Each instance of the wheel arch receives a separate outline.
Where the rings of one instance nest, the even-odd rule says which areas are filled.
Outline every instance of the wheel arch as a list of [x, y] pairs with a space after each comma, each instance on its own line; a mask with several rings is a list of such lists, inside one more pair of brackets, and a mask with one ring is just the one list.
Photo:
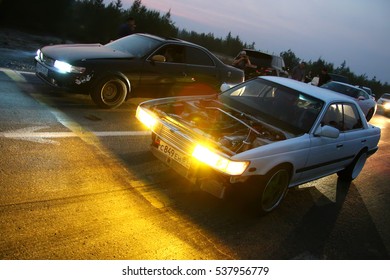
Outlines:
[[117, 71], [108, 71], [101, 73], [96, 77], [93, 87], [95, 87], [103, 80], [108, 78], [109, 77], [117, 77], [124, 81], [127, 88], [127, 94], [125, 100], [126, 100], [130, 97], [132, 89], [131, 83], [127, 76], [121, 72]]

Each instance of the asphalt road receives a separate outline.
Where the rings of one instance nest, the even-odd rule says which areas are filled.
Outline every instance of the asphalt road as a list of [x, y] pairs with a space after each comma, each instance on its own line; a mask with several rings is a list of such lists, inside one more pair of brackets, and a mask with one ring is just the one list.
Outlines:
[[291, 189], [280, 207], [269, 215], [257, 217], [250, 212], [239, 197], [226, 201], [221, 201], [205, 193], [194, 190], [190, 184], [176, 175], [151, 155], [148, 149], [150, 136], [134, 118], [136, 106], [142, 99], [131, 100], [116, 110], [98, 109], [87, 96], [60, 93], [47, 88], [31, 73], [0, 69], [0, 259], [129, 259], [167, 260], [236, 259], [247, 260], [278, 259], [389, 259], [390, 245], [390, 191], [389, 132], [390, 120], [379, 113], [370, 122], [382, 128], [382, 136], [377, 153], [368, 160], [360, 176], [351, 184], [340, 183], [334, 175]]

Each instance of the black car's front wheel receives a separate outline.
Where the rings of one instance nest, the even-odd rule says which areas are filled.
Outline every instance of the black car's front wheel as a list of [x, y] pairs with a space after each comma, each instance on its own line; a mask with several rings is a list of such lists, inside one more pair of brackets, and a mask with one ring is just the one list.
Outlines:
[[103, 79], [99, 82], [91, 93], [91, 98], [99, 107], [107, 109], [111, 109], [119, 107], [125, 100], [128, 93], [128, 88], [125, 82], [121, 78], [117, 77], [108, 77]]

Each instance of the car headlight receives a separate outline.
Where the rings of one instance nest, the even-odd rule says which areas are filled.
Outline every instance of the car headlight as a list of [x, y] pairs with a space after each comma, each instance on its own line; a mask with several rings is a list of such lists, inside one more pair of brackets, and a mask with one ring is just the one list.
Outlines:
[[245, 170], [250, 163], [247, 161], [233, 161], [222, 156], [199, 144], [198, 144], [193, 151], [192, 156], [198, 160], [220, 171], [229, 175], [241, 175]]
[[383, 106], [385, 110], [390, 110], [390, 102], [387, 102], [383, 103]]
[[84, 72], [85, 70], [85, 68], [83, 67], [79, 67], [70, 65], [69, 63], [57, 60], [54, 63], [54, 67], [58, 69], [60, 73], [76, 73], [80, 74]]
[[36, 58], [40, 60], [42, 60], [42, 53], [40, 49], [38, 49], [36, 53]]
[[144, 109], [140, 106], [137, 107], [136, 115], [137, 119], [150, 129], [153, 129], [157, 122], [157, 117], [149, 111], [148, 111]]

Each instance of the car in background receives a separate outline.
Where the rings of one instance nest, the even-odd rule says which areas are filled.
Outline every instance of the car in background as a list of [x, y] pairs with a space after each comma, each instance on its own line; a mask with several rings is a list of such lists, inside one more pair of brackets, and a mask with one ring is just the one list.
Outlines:
[[349, 83], [349, 81], [348, 77], [338, 74], [332, 73], [328, 73], [328, 74], [331, 78], [332, 81], [336, 81], [344, 83]]
[[375, 95], [372, 91], [371, 88], [363, 86], [358, 86], [367, 92], [373, 100], [377, 100], [375, 99]]
[[378, 100], [377, 105], [378, 103], [378, 107], [382, 109], [384, 113], [387, 117], [390, 117], [390, 93], [384, 93]]
[[[348, 78], [345, 76], [337, 74], [332, 73], [328, 73], [331, 79], [331, 81], [335, 81], [344, 83], [348, 83]], [[318, 86], [319, 82], [319, 76], [314, 76], [312, 80], [308, 82], [310, 84], [316, 86]]]
[[244, 74], [241, 70], [225, 64], [209, 51], [201, 46], [177, 39], [169, 39], [146, 34], [134, 34], [103, 45], [99, 44], [69, 44], [45, 46], [37, 51], [36, 62], [36, 75], [48, 84], [68, 91], [89, 94], [94, 102], [102, 108], [115, 108], [119, 106], [127, 99], [134, 96], [170, 96], [217, 92], [222, 83], [238, 83], [244, 81]]
[[252, 68], [250, 67], [245, 69], [245, 78], [248, 79], [258, 76], [276, 76], [287, 77], [288, 73], [286, 70], [285, 63], [282, 57], [276, 55], [272, 55], [267, 53], [254, 50], [250, 49], [243, 49], [248, 57], [252, 65], [256, 65], [256, 68]]
[[323, 88], [331, 90], [345, 95], [355, 100], [359, 105], [363, 112], [366, 118], [368, 122], [374, 115], [377, 109], [377, 104], [366, 91], [359, 87], [344, 83], [335, 81], [331, 81], [321, 86]]
[[366, 122], [365, 116], [356, 102], [349, 97], [287, 78], [268, 76], [251, 79], [224, 91], [219, 95], [178, 97], [149, 100], [140, 104], [137, 109], [136, 117], [152, 131], [151, 151], [158, 158], [202, 190], [222, 199], [233, 195], [237, 192], [247, 194], [248, 202], [259, 215], [267, 213], [278, 207], [289, 188], [336, 173], [341, 179], [349, 181], [355, 179], [362, 170], [367, 158], [377, 151], [381, 129]]

